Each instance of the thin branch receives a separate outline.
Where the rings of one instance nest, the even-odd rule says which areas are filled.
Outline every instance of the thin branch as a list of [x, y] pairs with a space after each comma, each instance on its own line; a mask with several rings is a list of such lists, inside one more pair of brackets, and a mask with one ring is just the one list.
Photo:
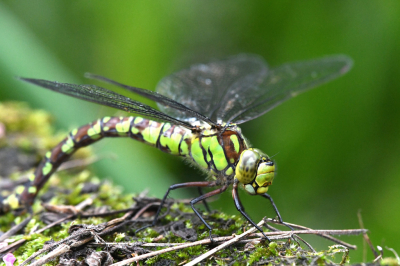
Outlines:
[[[114, 245], [119, 246], [119, 245], [149, 247], [161, 247], [172, 246], [172, 247], [152, 252], [131, 258], [122, 261], [111, 265], [112, 266], [120, 266], [125, 265], [165, 253], [199, 245], [205, 245], [213, 243], [218, 242], [226, 242], [220, 245], [218, 250], [214, 249], [212, 254], [208, 255], [209, 256], [221, 249], [225, 247], [234, 243], [246, 243], [256, 241], [262, 241], [264, 238], [262, 234], [258, 233], [254, 234], [255, 228], [251, 228], [240, 236], [233, 236], [219, 237], [213, 238], [215, 242], [212, 242], [208, 239], [198, 241], [189, 243], [117, 243], [96, 243], [90, 244], [96, 246], [103, 246], [105, 245], [110, 247]], [[291, 231], [269, 232], [265, 232], [266, 235], [269, 236], [271, 240], [285, 239], [292, 238], [292, 235], [297, 234], [313, 234], [318, 235], [322, 233], [337, 234], [337, 235], [348, 234], [360, 234], [367, 230], [363, 229], [355, 229], [353, 230], [303, 230]], [[260, 236], [257, 238], [248, 239], [244, 240], [239, 240], [244, 234], [251, 236]], [[195, 261], [196, 264], [200, 261]], [[186, 264], [189, 265], [196, 265], [194, 264]], [[205, 253], [204, 255], [210, 253]], [[200, 257], [196, 258], [199, 259]]]
[[[224, 243], [209, 251], [193, 260], [185, 265], [186, 266], [191, 266], [195, 265], [203, 260], [207, 258], [213, 254], [229, 246], [238, 241], [242, 238], [256, 231], [258, 229], [254, 227], [252, 227], [252, 228], [248, 230], [240, 235], [236, 236], [232, 239]], [[264, 219], [257, 224], [260, 227], [262, 227], [265, 222], [264, 223]]]
[[[367, 232], [363, 233], [364, 243], [364, 247], [365, 247], [365, 243], [367, 243], [372, 251], [374, 255], [374, 256], [376, 260], [379, 256], [378, 252], [375, 249], [368, 235], [367, 236]], [[357, 214], [360, 227], [360, 228], [364, 228], [363, 220], [362, 219], [361, 212], [360, 210]], [[365, 251], [364, 253], [364, 260], [365, 256], [366, 252]], [[364, 252], [365, 250], [364, 248]]]
[[[320, 236], [338, 244], [342, 245], [354, 250], [357, 249], [357, 246], [353, 245], [350, 244], [326, 234], [322, 234], [318, 235]], [[312, 229], [307, 227], [295, 224], [284, 222], [287, 224], [295, 228], [305, 230], [312, 230]], [[278, 221], [275, 220], [270, 218], [267, 218], [267, 221], [271, 223], [283, 225], [283, 224]]]
[[298, 238], [296, 239], [298, 239], [302, 242], [314, 253], [316, 253], [315, 249], [307, 242], [299, 236], [295, 234], [293, 236], [294, 239]]
[[36, 261], [29, 265], [32, 266], [38, 266], [42, 265], [59, 256], [69, 251], [70, 251], [70, 246], [65, 244], [62, 244], [54, 250], [45, 256]]
[[[40, 229], [35, 230], [35, 231], [30, 233], [29, 235], [33, 234], [34, 233], [41, 233], [44, 231], [69, 219], [71, 219], [76, 215], [72, 214], [71, 214], [56, 221]], [[14, 248], [16, 248], [14, 250], [27, 241], [26, 239], [21, 239], [7, 246], [0, 250], [0, 254], [7, 251], [11, 252], [10, 250]], [[17, 226], [22, 227], [18, 230], [17, 231], [15, 227], [11, 229], [6, 233], [1, 236], [7, 238], [8, 238], [10, 233], [12, 236], [14, 233], [18, 231], [22, 228], [25, 227], [28, 222], [32, 219], [32, 215], [26, 219]], [[75, 207], [78, 210], [80, 210], [87, 206], [92, 204], [93, 202], [93, 196], [83, 201]], [[3, 241], [0, 236], [0, 242]]]
[[[301, 234], [313, 234], [318, 235], [322, 234], [337, 235], [357, 235], [362, 234], [368, 231], [367, 229], [354, 229], [334, 230], [316, 230], [310, 229], [308, 230], [304, 230], [284, 231], [270, 232], [266, 232], [264, 233], [268, 236], [279, 235], [288, 234], [286, 235]], [[264, 234], [260, 233], [255, 233], [251, 235], [256, 235], [261, 237]]]
[[393, 252], [397, 260], [397, 263], [400, 264], [400, 258], [396, 251], [392, 248], [386, 247], [385, 248]]
[[[83, 232], [79, 230], [77, 234], [73, 234], [65, 239], [57, 243], [52, 244], [48, 247], [37, 252], [24, 261], [21, 266], [25, 265], [44, 252], [61, 243], [65, 243], [70, 240], [73, 241], [69, 244], [63, 244], [69, 247], [68, 249], [64, 247], [61, 249], [57, 248], [57, 253], [51, 252], [51, 254], [57, 254], [57, 256], [61, 255], [67, 252], [72, 248], [75, 248], [83, 245], [91, 241], [96, 238], [96, 239], [101, 238], [98, 236], [106, 234], [112, 231], [122, 223], [129, 219], [133, 212], [132, 210], [121, 217], [120, 218], [116, 218], [106, 223], [104, 228], [101, 230], [103, 231], [95, 234], [92, 230], [90, 236], [84, 239], [78, 241], [74, 241], [74, 238], [81, 236]], [[137, 218], [144, 213], [144, 211], [150, 207], [155, 203], [150, 203], [143, 207], [135, 216]], [[41, 259], [34, 263], [37, 266], [41, 265], [47, 262], [47, 260]], [[47, 254], [44, 258], [48, 258]]]
[[[32, 218], [33, 216], [31, 213], [29, 216], [20, 223], [16, 225], [9, 230], [1, 236], [0, 237], [0, 242], [1, 242], [7, 239], [15, 234], [20, 230], [26, 226]], [[3, 251], [1, 250], [0, 250], [1, 253]]]

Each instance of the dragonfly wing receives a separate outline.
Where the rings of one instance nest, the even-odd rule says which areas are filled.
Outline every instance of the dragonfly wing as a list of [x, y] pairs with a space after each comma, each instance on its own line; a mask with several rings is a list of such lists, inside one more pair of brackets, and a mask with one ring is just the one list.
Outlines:
[[104, 88], [93, 85], [80, 85], [64, 83], [54, 82], [40, 79], [20, 78], [22, 80], [35, 85], [68, 95], [77, 98], [111, 107], [125, 111], [146, 116], [154, 119], [163, 121], [186, 127], [193, 130], [193, 126], [186, 122], [178, 120], [149, 106]]
[[[349, 57], [342, 55], [338, 55], [312, 60], [285, 64], [269, 70], [268, 75], [252, 89], [252, 93], [257, 97], [246, 97], [241, 101], [235, 101], [230, 108], [226, 107], [223, 113], [223, 117], [226, 121], [233, 122], [240, 124], [258, 117], [264, 114], [285, 101], [316, 86], [338, 77], [344, 74], [350, 70], [352, 66], [352, 61]], [[224, 100], [229, 104], [229, 97]]]
[[[252, 100], [258, 97], [253, 92], [257, 89], [256, 84], [265, 79], [268, 69], [264, 60], [260, 56], [245, 54], [230, 57], [224, 60], [214, 61], [204, 64], [197, 64], [166, 77], [161, 80], [157, 86], [157, 92], [211, 119], [220, 123], [223, 122], [225, 106], [229, 104], [241, 106], [237, 102], [241, 101], [244, 96]], [[191, 121], [197, 119], [181, 111], [166, 105], [158, 104], [160, 110], [168, 114], [181, 120]], [[240, 96], [235, 98], [235, 95]]]
[[118, 82], [102, 76], [88, 73], [86, 72], [85, 77], [98, 80], [112, 84], [128, 90], [142, 96], [154, 101], [161, 105], [178, 110], [184, 113], [190, 117], [194, 117], [199, 120], [207, 123], [211, 125], [216, 125], [216, 123], [212, 121], [208, 118], [201, 114], [173, 100], [157, 92], [127, 85]]

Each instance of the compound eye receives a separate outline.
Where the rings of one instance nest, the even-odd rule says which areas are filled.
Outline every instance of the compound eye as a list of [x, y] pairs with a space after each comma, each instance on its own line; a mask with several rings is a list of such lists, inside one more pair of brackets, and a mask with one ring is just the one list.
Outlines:
[[260, 159], [260, 155], [256, 152], [252, 150], [244, 150], [240, 156], [239, 161], [236, 167], [235, 176], [240, 182], [244, 184], [248, 184], [252, 182], [254, 179], [256, 175], [257, 171], [257, 167]]

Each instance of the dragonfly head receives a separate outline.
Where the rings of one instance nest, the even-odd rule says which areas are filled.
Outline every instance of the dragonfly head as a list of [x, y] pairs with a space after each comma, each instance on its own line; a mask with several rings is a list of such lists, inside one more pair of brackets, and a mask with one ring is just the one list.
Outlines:
[[236, 166], [235, 174], [235, 178], [239, 180], [243, 187], [248, 193], [252, 195], [263, 194], [267, 192], [269, 187], [272, 183], [275, 173], [275, 166], [273, 162], [269, 159], [270, 158], [258, 149], [249, 148], [251, 149], [244, 150], [241, 154], [238, 162]]

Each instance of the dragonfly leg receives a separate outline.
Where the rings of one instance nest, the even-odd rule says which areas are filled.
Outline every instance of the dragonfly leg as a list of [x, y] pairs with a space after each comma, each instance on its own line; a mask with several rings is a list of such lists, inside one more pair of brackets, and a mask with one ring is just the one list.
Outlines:
[[197, 182], [191, 182], [176, 184], [170, 186], [164, 196], [162, 200], [155, 216], [152, 223], [149, 225], [140, 228], [135, 231], [136, 233], [142, 230], [155, 225], [161, 212], [162, 208], [163, 207], [168, 196], [171, 191], [179, 188], [198, 187], [213, 187], [217, 185], [215, 181], [201, 181]]
[[193, 205], [200, 201], [203, 201], [208, 198], [222, 193], [223, 192], [227, 189], [228, 185], [223, 185], [221, 188], [214, 190], [198, 197], [192, 200], [191, 201], [190, 203], [192, 208], [195, 213], [200, 219], [203, 223], [209, 230], [209, 234], [211, 242], [213, 242], [212, 235], [212, 229], [210, 225], [206, 222], [199, 212]]
[[284, 222], [283, 221], [281, 216], [272, 198], [269, 194], [265, 193], [265, 194], [260, 195], [265, 198], [269, 199], [269, 202], [270, 200], [272, 207], [273, 205], [274, 210], [277, 215], [279, 222], [286, 226], [287, 227], [291, 230], [293, 231], [294, 229], [289, 225]]
[[245, 211], [243, 206], [240, 200], [237, 188], [238, 188], [238, 182], [239, 181], [235, 180], [233, 186], [232, 192], [232, 196], [234, 200], [235, 205], [238, 211], [256, 228], [260, 231], [269, 242], [271, 242], [271, 240], [267, 237], [262, 229], [249, 217]]
[[[208, 204], [206, 200], [204, 198], [203, 203], [208, 213], [209, 212], [210, 214], [211, 210], [212, 209], [210, 209]], [[202, 188], [203, 187], [198, 187], [198, 191], [201, 197], [203, 194], [204, 194]]]

